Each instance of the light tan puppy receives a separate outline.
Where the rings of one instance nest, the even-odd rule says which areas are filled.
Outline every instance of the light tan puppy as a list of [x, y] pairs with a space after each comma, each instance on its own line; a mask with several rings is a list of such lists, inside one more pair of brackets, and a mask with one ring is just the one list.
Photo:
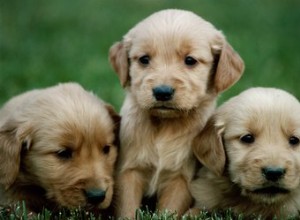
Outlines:
[[105, 209], [110, 205], [113, 192], [113, 184], [114, 164], [117, 156], [116, 135], [119, 118], [111, 106], [106, 104], [91, 93], [86, 91], [76, 83], [67, 83], [44, 89], [31, 91], [12, 98], [0, 111], [0, 204], [7, 204], [18, 201], [25, 200], [29, 208], [34, 211], [40, 211], [44, 207], [54, 210], [63, 207], [72, 208], [77, 207], [96, 208]]
[[177, 211], [179, 215], [185, 212], [192, 200], [187, 186], [194, 174], [195, 161], [192, 153], [191, 142], [197, 131], [202, 129], [215, 106], [215, 100], [218, 94], [232, 85], [240, 78], [244, 68], [243, 61], [227, 42], [221, 32], [215, 29], [213, 25], [191, 12], [171, 9], [157, 12], [139, 23], [128, 32], [121, 41], [114, 44], [110, 50], [110, 61], [127, 93], [121, 111], [122, 119], [120, 136], [121, 140], [120, 165], [117, 183], [117, 216], [133, 217], [136, 209], [140, 207], [142, 197], [156, 194], [158, 199], [157, 208], [161, 210], [166, 209], [173, 211]]
[[201, 209], [216, 210], [232, 208], [233, 212], [249, 217], [254, 214], [259, 215], [263, 218], [271, 219], [276, 215], [277, 219], [287, 219], [288, 215], [298, 215], [300, 208], [300, 145], [299, 141], [300, 135], [300, 104], [296, 98], [282, 90], [269, 88], [252, 88], [233, 98], [219, 108], [210, 119], [204, 129], [195, 139], [193, 143], [193, 149], [197, 158], [206, 166], [199, 171], [199, 178], [191, 184], [191, 191], [196, 200], [196, 207]]

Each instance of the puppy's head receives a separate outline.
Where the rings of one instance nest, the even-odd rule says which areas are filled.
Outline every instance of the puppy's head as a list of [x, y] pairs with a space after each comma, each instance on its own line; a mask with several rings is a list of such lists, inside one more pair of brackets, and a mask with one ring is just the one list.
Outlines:
[[242, 194], [258, 202], [271, 203], [286, 199], [297, 189], [299, 189], [300, 178], [299, 174], [300, 170], [300, 103], [291, 95], [281, 90], [275, 89], [259, 88], [255, 88], [246, 91], [233, 98], [220, 107], [203, 130], [203, 132], [193, 141], [193, 147], [195, 154], [200, 161], [212, 171], [218, 175], [223, 173], [225, 165], [225, 155], [227, 155], [228, 165], [228, 171], [231, 181], [239, 186]]
[[110, 61], [115, 71], [116, 71], [123, 86], [128, 88], [140, 109], [149, 110], [152, 115], [164, 117], [174, 117], [178, 116], [182, 113], [198, 107], [206, 99], [219, 93], [233, 85], [240, 77], [243, 71], [244, 67], [242, 60], [225, 39], [222, 33], [214, 28], [214, 26], [191, 12], [180, 10], [163, 10], [152, 15], [139, 23], [127, 33], [122, 41], [114, 44], [110, 49]]
[[117, 142], [118, 124], [120, 119], [111, 106], [104, 103], [91, 93], [87, 92], [77, 85], [69, 83], [43, 90], [26, 100], [24, 105], [17, 107], [22, 110], [12, 116], [1, 126], [0, 137], [0, 156], [1, 160], [0, 169], [0, 181], [7, 189], [15, 187], [30, 186], [42, 189], [45, 193], [45, 198], [60, 207], [88, 207], [107, 208], [111, 202], [113, 191], [113, 182], [114, 166], [117, 155]]

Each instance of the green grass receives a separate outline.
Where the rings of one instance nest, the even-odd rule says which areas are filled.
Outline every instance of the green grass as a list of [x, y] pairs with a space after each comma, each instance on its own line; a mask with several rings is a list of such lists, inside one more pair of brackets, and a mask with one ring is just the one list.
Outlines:
[[[0, 207], [0, 220], [48, 220], [94, 220], [109, 219], [114, 220], [114, 217], [107, 217], [97, 216], [90, 212], [84, 210], [80, 208], [71, 210], [63, 210], [56, 213], [52, 213], [48, 210], [44, 210], [40, 213], [34, 213], [27, 210], [25, 206], [25, 202], [21, 202], [5, 207]], [[180, 219], [184, 220], [230, 220], [234, 219], [239, 220], [244, 220], [242, 215], [237, 216], [233, 214], [229, 209], [223, 213], [218, 212], [214, 212], [210, 213], [206, 211], [201, 211], [198, 216], [185, 215]], [[161, 212], [152, 212], [148, 210], [137, 210], [135, 218], [141, 220], [178, 220], [178, 214], [165, 211]], [[261, 218], [257, 217], [255, 219], [259, 220]]]
[[[179, 8], [193, 11], [211, 22], [226, 35], [228, 40], [239, 53], [246, 63], [246, 70], [240, 81], [220, 97], [220, 103], [232, 96], [250, 87], [257, 86], [279, 87], [293, 93], [296, 97], [300, 98], [300, 64], [299, 60], [300, 42], [300, 24], [300, 0], [231, 0], [224, 1], [216, 0], [86, 0], [50, 0], [0, 0], [0, 105], [16, 94], [35, 88], [50, 86], [60, 82], [75, 81], [81, 83], [87, 90], [92, 90], [106, 101], [112, 103], [118, 111], [122, 103], [124, 94], [117, 77], [108, 63], [108, 51], [113, 42], [118, 41], [134, 24], [155, 11], [167, 8]], [[23, 212], [22, 205], [16, 210], [12, 209], [8, 219], [27, 219], [25, 218], [14, 217], [14, 211]], [[140, 214], [147, 219], [170, 219], [166, 218], [152, 217], [157, 214], [146, 213]], [[47, 219], [49, 212], [41, 214], [40, 219]], [[3, 209], [0, 213], [0, 219], [4, 219]], [[80, 212], [74, 212], [72, 220]]]
[[[0, 207], [0, 220], [108, 220], [106, 219], [113, 220], [117, 218], [111, 217], [102, 217], [101, 215], [97, 216], [90, 212], [84, 210], [80, 208], [71, 210], [62, 210], [56, 213], [52, 213], [48, 210], [44, 210], [40, 213], [33, 213], [29, 211], [25, 208], [25, 202], [20, 202], [7, 207]], [[249, 219], [262, 220], [261, 216], [256, 216], [254, 215], [247, 218], [241, 214], [236, 215], [229, 209], [223, 212], [214, 212], [201, 211], [197, 216], [191, 215], [185, 215], [180, 218], [182, 220], [242, 220]], [[136, 213], [135, 219], [144, 220], [175, 220], [179, 219], [177, 214], [165, 211], [161, 212], [152, 212], [146, 209], [147, 210], [137, 210]], [[289, 217], [284, 220], [295, 220], [300, 218]], [[277, 220], [277, 218], [272, 219]], [[123, 220], [128, 220], [127, 218]]]

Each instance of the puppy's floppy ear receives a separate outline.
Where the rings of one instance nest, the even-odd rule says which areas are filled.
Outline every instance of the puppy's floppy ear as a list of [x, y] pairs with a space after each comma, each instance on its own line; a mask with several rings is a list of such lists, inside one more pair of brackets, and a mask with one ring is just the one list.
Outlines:
[[238, 81], [242, 74], [244, 70], [244, 63], [242, 59], [237, 52], [234, 51], [234, 50], [228, 42], [224, 39], [222, 41], [222, 46], [214, 45], [212, 47], [212, 51], [215, 57], [215, 65], [214, 69], [215, 73], [213, 81], [213, 85], [216, 92], [219, 93], [225, 90], [236, 83]]
[[202, 131], [197, 135], [193, 141], [192, 145], [193, 151], [198, 160], [211, 171], [218, 175], [222, 175], [224, 171], [226, 158], [225, 152], [222, 140], [222, 133], [225, 128], [221, 125], [217, 125], [214, 115], [208, 121], [206, 125]]
[[9, 188], [9, 187], [15, 180], [18, 175], [20, 166], [21, 158], [21, 150], [28, 150], [31, 144], [31, 141], [29, 137], [28, 130], [19, 126], [16, 121], [7, 121], [0, 129], [0, 182], [5, 188]]
[[129, 67], [128, 54], [124, 44], [124, 42], [116, 42], [116, 43], [112, 45], [109, 51], [109, 60], [114, 70], [117, 74], [119, 78], [120, 82], [123, 87], [127, 87], [126, 86], [129, 81]]
[[105, 104], [106, 109], [107, 109], [109, 114], [113, 120], [114, 124], [114, 132], [115, 136], [114, 145], [116, 145], [118, 147], [120, 146], [119, 139], [119, 134], [120, 128], [121, 118], [116, 112], [112, 106], [108, 104]]

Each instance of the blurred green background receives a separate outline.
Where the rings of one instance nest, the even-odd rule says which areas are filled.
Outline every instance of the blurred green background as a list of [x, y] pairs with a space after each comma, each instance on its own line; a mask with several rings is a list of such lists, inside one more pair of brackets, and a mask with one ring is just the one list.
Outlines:
[[54, 85], [59, 82], [75, 81], [80, 83], [87, 89], [93, 91], [106, 101], [112, 103], [118, 111], [124, 98], [124, 93], [115, 74], [108, 61], [108, 51], [113, 42], [117, 41], [134, 25], [139, 21], [154, 12], [166, 8], [179, 8], [193, 11], [212, 23], [226, 35], [228, 40], [245, 61], [246, 67], [244, 75], [236, 85], [220, 96], [219, 103], [247, 88], [255, 86], [262, 86], [277, 87], [287, 90], [300, 98], [300, 0], [294, 0], [162, 0], [38, 0], [0, 0], [0, 105], [9, 98], [26, 90]]

